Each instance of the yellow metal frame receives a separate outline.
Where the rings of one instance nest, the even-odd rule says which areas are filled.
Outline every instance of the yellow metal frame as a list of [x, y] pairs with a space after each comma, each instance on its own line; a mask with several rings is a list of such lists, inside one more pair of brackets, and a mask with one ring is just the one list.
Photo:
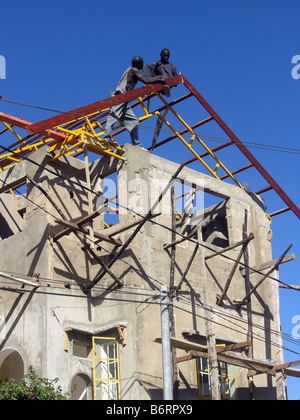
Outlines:
[[[102, 337], [94, 336], [92, 337], [93, 349], [93, 372], [94, 394], [94, 400], [97, 400], [96, 394], [97, 387], [97, 383], [100, 382], [112, 382], [117, 383], [118, 387], [118, 398], [120, 401], [120, 375], [119, 354], [119, 344], [117, 338], [113, 337]], [[113, 361], [117, 362], [117, 372], [118, 378], [116, 379], [108, 379], [96, 378], [96, 360], [109, 361]], [[113, 341], [116, 346], [117, 356], [117, 358], [102, 358], [96, 357], [95, 342], [96, 340], [109, 341]]]
[[[103, 111], [94, 113], [80, 118], [76, 118], [72, 121], [54, 128], [57, 132], [67, 136], [64, 140], [54, 140], [48, 131], [49, 139], [46, 135], [27, 136], [23, 138], [8, 124], [2, 121], [7, 131], [8, 129], [18, 140], [18, 146], [13, 149], [14, 153], [5, 153], [0, 156], [0, 172], [13, 166], [19, 162], [24, 158], [17, 155], [20, 154], [25, 157], [47, 144], [50, 152], [54, 155], [52, 159], [54, 161], [64, 155], [77, 156], [84, 152], [84, 146], [86, 145], [88, 151], [104, 156], [106, 155], [114, 157], [121, 160], [125, 160], [122, 156], [124, 149], [117, 143], [113, 137], [114, 145], [109, 143], [102, 138], [105, 131], [103, 126], [105, 122], [98, 122], [109, 114], [109, 109]], [[218, 158], [189, 125], [157, 91], [154, 95], [147, 96], [143, 99], [141, 96], [133, 106], [141, 105], [144, 115], [138, 118], [140, 122], [155, 116], [171, 130], [171, 131], [209, 172], [214, 177], [220, 180], [217, 172], [219, 168], [222, 168], [235, 184], [241, 188], [245, 189], [222, 162]], [[177, 129], [166, 118], [168, 113], [172, 114], [177, 120], [192, 137], [187, 142]], [[211, 168], [201, 157], [194, 147], [194, 142], [201, 146], [204, 150], [215, 162], [215, 167]], [[149, 112], [151, 97], [158, 98], [163, 104], [163, 111], [157, 110]], [[121, 125], [114, 128], [115, 135], [120, 134]], [[1, 165], [1, 160], [5, 160], [8, 165]]]
[[[226, 397], [229, 393], [229, 378], [231, 378], [235, 379], [236, 387], [237, 398], [235, 399], [238, 399], [238, 388], [237, 373], [236, 366], [232, 365], [230, 365], [234, 367], [235, 376], [229, 375], [228, 372], [228, 364], [223, 362], [221, 362], [225, 365], [223, 369], [220, 366], [220, 361], [219, 364], [219, 376], [222, 376], [226, 378], [226, 387], [227, 391], [221, 393], [224, 397], [224, 399], [231, 399], [230, 397], [226, 398]], [[200, 373], [204, 373], [208, 375], [209, 378], [210, 373], [209, 369], [204, 370], [200, 370], [199, 363], [199, 358], [195, 358], [196, 363], [196, 367], [197, 385], [198, 399], [205, 399], [210, 400], [212, 397], [211, 393], [209, 394], [201, 394], [200, 391]], [[219, 346], [221, 347], [225, 345], [217, 345], [217, 347]], [[226, 371], [223, 374], [222, 371]]]

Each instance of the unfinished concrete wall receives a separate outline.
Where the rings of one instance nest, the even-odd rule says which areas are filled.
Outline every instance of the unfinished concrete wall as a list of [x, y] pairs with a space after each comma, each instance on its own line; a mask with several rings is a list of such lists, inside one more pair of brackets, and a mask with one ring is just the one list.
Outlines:
[[[205, 209], [202, 214], [184, 213], [183, 218], [174, 223], [172, 190], [170, 181], [177, 170], [178, 165], [132, 146], [125, 145], [125, 162], [104, 158], [90, 165], [91, 184], [95, 193], [89, 199], [84, 161], [68, 157], [51, 162], [51, 157], [44, 148], [31, 157], [41, 166], [25, 163], [22, 176], [27, 176], [27, 197], [26, 212], [17, 228], [12, 228], [13, 235], [0, 241], [1, 270], [26, 276], [39, 284], [37, 289], [27, 286], [21, 291], [20, 285], [2, 281], [0, 308], [2, 327], [0, 353], [11, 348], [22, 357], [25, 367], [33, 365], [42, 376], [59, 377], [63, 387], [68, 390], [77, 378], [87, 384], [90, 399], [93, 376], [92, 336], [113, 337], [118, 339], [122, 399], [162, 399], [162, 377], [161, 346], [153, 341], [160, 336], [160, 317], [159, 294], [161, 285], [179, 284], [196, 245], [196, 236], [166, 250], [164, 246], [202, 226], [204, 256], [240, 241], [252, 232], [254, 236], [240, 262], [253, 267], [272, 259], [270, 225], [259, 199], [254, 199], [241, 189], [187, 168], [182, 169], [176, 181], [201, 192]], [[274, 288], [270, 280], [266, 280], [252, 296], [250, 302], [237, 311], [236, 304], [261, 277], [256, 274], [247, 275], [237, 268], [222, 306], [217, 306], [217, 295], [222, 292], [240, 249], [236, 248], [206, 261], [206, 303], [203, 296], [202, 259], [197, 254], [179, 290], [172, 295], [174, 318], [173, 336], [199, 343], [206, 343], [206, 310], [211, 312], [216, 343], [235, 343], [252, 340], [252, 347], [237, 351], [258, 360], [278, 358], [271, 343], [274, 324], [274, 314], [278, 309], [273, 300]], [[122, 288], [106, 273], [88, 294], [86, 289], [102, 271], [98, 259], [107, 264], [120, 248], [120, 244], [113, 244], [93, 236], [86, 236], [97, 258], [93, 257], [73, 232], [54, 241], [55, 235], [65, 228], [57, 222], [61, 215], [41, 190], [29, 181], [30, 176], [46, 192], [68, 221], [77, 221], [94, 209], [102, 187], [98, 180], [117, 171], [119, 220], [115, 226], [105, 229], [103, 215], [93, 219], [93, 232], [113, 238], [124, 245], [136, 228], [125, 229], [131, 224], [142, 220], [151, 207], [155, 217], [145, 223], [124, 252], [111, 268], [115, 276], [124, 284]], [[198, 395], [195, 359], [177, 364], [179, 386], [178, 395], [180, 399], [196, 399]], [[254, 377], [255, 398], [277, 398], [274, 380], [265, 374]], [[251, 397], [246, 369], [237, 368], [237, 385], [240, 399]], [[10, 205], [16, 215], [19, 197], [10, 197]], [[218, 200], [218, 204], [210, 204], [211, 195]], [[177, 357], [187, 355], [183, 350], [177, 350]], [[18, 288], [18, 292], [8, 291], [8, 287]], [[157, 199], [163, 190], [162, 200], [158, 204]], [[120, 332], [120, 325], [125, 333], [125, 341]], [[185, 211], [190, 205], [187, 199]]]

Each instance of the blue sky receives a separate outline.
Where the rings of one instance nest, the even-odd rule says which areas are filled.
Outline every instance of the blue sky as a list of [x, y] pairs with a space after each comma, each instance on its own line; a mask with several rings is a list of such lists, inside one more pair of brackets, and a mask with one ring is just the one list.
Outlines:
[[[194, 0], [132, 1], [71, 0], [12, 0], [1, 3], [0, 54], [6, 60], [6, 79], [0, 79], [0, 93], [6, 99], [63, 110], [69, 110], [108, 97], [109, 88], [115, 87], [122, 73], [130, 64], [132, 56], [141, 55], [148, 64], [158, 59], [160, 50], [167, 46], [171, 51], [171, 60], [204, 97], [241, 140], [245, 141], [299, 149], [300, 117], [300, 81], [292, 78], [292, 58], [300, 53], [299, 0], [254, 0], [250, 1], [218, 0], [210, 1]], [[299, 154], [251, 148], [251, 151], [299, 207], [300, 203], [299, 179], [300, 175]], [[296, 254], [296, 261], [281, 266], [279, 278], [286, 283], [299, 285], [299, 261], [300, 255], [299, 220], [290, 212], [273, 219], [273, 256], [278, 258], [290, 243], [294, 244], [292, 251]], [[299, 293], [282, 289], [280, 293], [282, 326], [284, 333], [292, 334], [292, 317], [300, 315]], [[52, 116], [49, 112], [1, 102], [1, 111], [34, 122]], [[169, 148], [158, 149], [157, 154], [181, 163], [192, 156], [175, 145]], [[250, 182], [254, 191], [265, 185], [253, 170], [238, 177], [243, 182]], [[264, 195], [269, 212], [286, 207], [270, 192]], [[288, 379], [289, 398], [300, 398], [299, 380]], [[239, 154], [232, 153], [230, 160], [234, 169], [239, 167]], [[285, 352], [286, 361], [299, 359], [299, 355]], [[300, 353], [299, 343], [284, 343], [288, 347]], [[148, 147], [145, 130], [140, 130], [141, 143]], [[192, 117], [198, 111], [191, 106], [189, 112]], [[5, 136], [6, 146], [15, 140]], [[224, 137], [223, 133], [217, 132], [215, 136]]]

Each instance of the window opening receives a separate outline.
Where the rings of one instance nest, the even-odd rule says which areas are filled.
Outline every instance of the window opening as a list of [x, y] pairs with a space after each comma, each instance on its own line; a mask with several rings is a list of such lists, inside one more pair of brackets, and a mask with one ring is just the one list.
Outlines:
[[92, 347], [91, 342], [87, 343], [85, 343], [78, 341], [73, 341], [73, 356], [89, 359], [91, 359], [91, 357]]
[[93, 354], [94, 388], [94, 400], [120, 400], [120, 385], [119, 362], [119, 350], [117, 338], [105, 337], [93, 337]]
[[184, 235], [190, 234], [197, 226], [201, 226], [204, 242], [223, 248], [229, 246], [229, 237], [226, 210], [226, 206], [227, 200], [224, 199], [205, 191], [202, 187], [183, 182], [177, 180], [174, 182], [175, 192], [176, 224], [177, 232]]
[[[232, 365], [222, 362], [218, 362], [219, 368], [219, 378], [220, 388], [222, 399], [237, 400], [237, 376], [236, 367]], [[198, 399], [212, 399], [210, 367], [209, 359], [203, 358], [197, 358], [196, 361], [197, 381], [198, 387]]]

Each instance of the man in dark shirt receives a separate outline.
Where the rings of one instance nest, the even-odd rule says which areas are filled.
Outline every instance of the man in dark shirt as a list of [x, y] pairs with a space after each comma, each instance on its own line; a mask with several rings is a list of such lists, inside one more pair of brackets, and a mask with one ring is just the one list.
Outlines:
[[161, 59], [154, 62], [149, 66], [150, 65], [144, 65], [143, 70], [144, 75], [147, 76], [153, 75], [151, 76], [163, 75], [167, 77], [167, 78], [172, 77], [178, 75], [177, 69], [175, 65], [174, 64], [169, 62], [170, 52], [167, 48], [163, 48], [160, 54]]
[[[113, 145], [115, 144], [111, 138], [112, 129], [114, 124], [118, 121], [123, 124], [130, 133], [132, 144], [136, 146], [141, 147], [138, 136], [138, 129], [139, 121], [130, 107], [128, 102], [126, 102], [112, 107], [109, 115], [107, 119], [106, 128], [103, 139]], [[151, 77], [147, 77], [140, 72], [143, 67], [144, 63], [142, 58], [138, 56], [132, 58], [132, 67], [130, 67], [124, 72], [113, 96], [133, 90], [138, 82], [139, 81], [145, 84], [149, 84], [159, 82], [164, 84], [165, 93], [168, 94], [169, 88], [165, 83], [166, 76], [162, 75], [159, 75]]]
[[[160, 54], [161, 59], [154, 62], [149, 66], [147, 64], [143, 66], [143, 72], [145, 76], [152, 76], [163, 75], [168, 78], [178, 75], [177, 69], [174, 64], [169, 62], [170, 52], [168, 48], [163, 48]], [[159, 117], [157, 120], [154, 134], [151, 148], [151, 152], [155, 146], [160, 132], [162, 127], [162, 122]], [[166, 92], [162, 91], [162, 93], [169, 97], [170, 95], [170, 89]]]

